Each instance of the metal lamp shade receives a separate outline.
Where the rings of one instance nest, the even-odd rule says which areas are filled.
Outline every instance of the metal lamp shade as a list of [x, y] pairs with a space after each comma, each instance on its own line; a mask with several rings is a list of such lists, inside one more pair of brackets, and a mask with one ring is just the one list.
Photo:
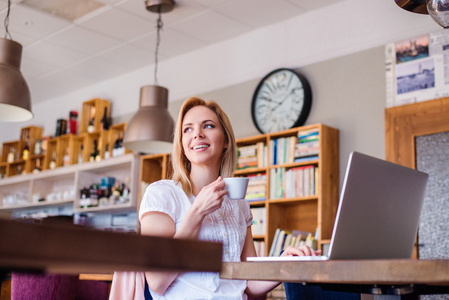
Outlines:
[[147, 9], [151, 12], [157, 13], [160, 12], [162, 13], [169, 12], [174, 8], [175, 4], [173, 0], [146, 0], [145, 3]]
[[31, 100], [29, 88], [25, 80], [20, 71], [20, 67], [22, 50], [22, 46], [18, 43], [14, 41], [0, 38], [0, 121], [11, 122], [21, 122], [30, 120], [33, 116], [31, 109]]
[[396, 4], [403, 9], [414, 13], [423, 14], [429, 14], [436, 23], [446, 29], [449, 28], [449, 0], [395, 0]]
[[142, 86], [140, 92], [140, 107], [136, 114], [129, 121], [124, 134], [124, 147], [138, 153], [154, 154], [161, 153], [166, 153], [171, 152], [173, 138], [174, 122], [167, 109], [168, 105], [168, 90], [164, 87], [152, 85]]

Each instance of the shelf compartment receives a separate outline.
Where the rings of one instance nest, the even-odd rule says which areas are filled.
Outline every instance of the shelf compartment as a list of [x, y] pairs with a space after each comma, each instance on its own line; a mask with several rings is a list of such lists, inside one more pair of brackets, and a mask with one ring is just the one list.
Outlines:
[[[6, 162], [11, 163], [19, 160], [21, 157], [20, 148], [21, 150], [21, 141], [19, 140], [14, 140], [16, 141], [12, 141], [3, 143], [2, 147], [2, 151], [1, 162]], [[8, 161], [8, 155], [11, 151], [13, 153], [12, 160]]]
[[[140, 161], [137, 157], [132, 154], [129, 154], [96, 162], [91, 162], [78, 166], [79, 171], [76, 180], [75, 202], [74, 209], [77, 212], [111, 211], [126, 208], [135, 208], [137, 202], [138, 186], [138, 176]], [[100, 184], [103, 177], [114, 177], [117, 182], [123, 183], [130, 188], [129, 200], [125, 203], [119, 203], [112, 205], [87, 208], [82, 208], [80, 205], [80, 190], [84, 187], [88, 187], [94, 184]]]
[[2, 210], [6, 209], [7, 210], [15, 207], [21, 205], [28, 205], [30, 202], [30, 182], [26, 181], [8, 180], [10, 178], [2, 180], [7, 180], [11, 183], [0, 186], [0, 209]]
[[246, 174], [246, 172], [257, 172], [257, 169], [262, 169], [266, 167], [268, 162], [267, 157], [267, 138], [264, 134], [252, 137], [238, 140], [237, 145], [237, 163], [236, 172], [242, 172], [242, 174]]
[[93, 119], [94, 121], [94, 132], [100, 131], [101, 127], [101, 119], [104, 113], [104, 109], [107, 108], [107, 113], [108, 119], [110, 116], [110, 101], [98, 98], [97, 98], [83, 102], [81, 117], [79, 128], [79, 132], [82, 133], [88, 132], [88, 128], [90, 120]]
[[[34, 154], [35, 152], [35, 145], [37, 141], [38, 140], [42, 138], [43, 128], [41, 127], [33, 126], [29, 126], [21, 129], [20, 139], [22, 142], [23, 148], [28, 138], [29, 146], [29, 150], [30, 154]], [[21, 152], [22, 154], [23, 149], [22, 147]]]
[[54, 174], [50, 176], [43, 177], [33, 180], [31, 189], [32, 193], [31, 197], [33, 204], [37, 204], [39, 199], [45, 199], [45, 202], [49, 204], [56, 202], [73, 202], [75, 195], [75, 173], [71, 172], [67, 173], [59, 172], [53, 172]]
[[57, 145], [59, 140], [56, 136], [56, 138], [51, 138], [46, 141], [46, 146], [44, 146], [45, 152], [45, 157], [43, 167], [44, 170], [49, 170], [51, 169], [50, 164], [54, 158], [55, 164], [56, 167], [57, 155]]
[[[110, 127], [108, 139], [107, 145], [108, 143], [109, 157], [113, 157], [115, 146], [117, 141], [123, 141], [124, 134], [126, 129], [127, 123], [122, 123], [118, 124], [115, 124]], [[125, 148], [124, 150], [124, 154], [127, 154], [132, 152], [132, 151]]]
[[268, 251], [270, 248], [277, 228], [289, 230], [298, 230], [311, 232], [313, 235], [319, 226], [318, 215], [318, 204], [316, 200], [311, 200], [309, 201], [292, 201], [280, 203], [269, 203], [267, 211], [268, 217], [268, 229], [267, 227], [268, 239], [271, 245], [268, 245]]

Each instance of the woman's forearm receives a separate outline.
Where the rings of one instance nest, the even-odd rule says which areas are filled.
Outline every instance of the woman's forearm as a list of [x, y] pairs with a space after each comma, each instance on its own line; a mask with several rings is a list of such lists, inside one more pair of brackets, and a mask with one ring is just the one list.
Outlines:
[[250, 296], [255, 297], [267, 294], [270, 291], [276, 287], [280, 284], [280, 282], [268, 281], [248, 281], [247, 283], [247, 287], [245, 292]]
[[[188, 239], [197, 239], [200, 231], [202, 222], [204, 218], [196, 209], [192, 206], [189, 210], [185, 216], [183, 221], [178, 229], [174, 232], [173, 238]], [[155, 292], [160, 295], [163, 295], [172, 282], [176, 279], [180, 272], [145, 272], [145, 274], [149, 287]]]

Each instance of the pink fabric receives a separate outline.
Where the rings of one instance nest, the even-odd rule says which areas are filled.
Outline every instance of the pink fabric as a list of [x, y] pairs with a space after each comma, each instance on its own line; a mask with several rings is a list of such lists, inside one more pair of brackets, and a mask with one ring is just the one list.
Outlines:
[[11, 300], [18, 300], [40, 299], [53, 300], [75, 300], [78, 283], [78, 276], [72, 275], [39, 274], [30, 274], [13, 272], [11, 276]]
[[145, 298], [144, 294], [145, 284], [145, 277], [143, 272], [115, 272], [114, 274], [110, 292], [109, 300], [141, 300]]

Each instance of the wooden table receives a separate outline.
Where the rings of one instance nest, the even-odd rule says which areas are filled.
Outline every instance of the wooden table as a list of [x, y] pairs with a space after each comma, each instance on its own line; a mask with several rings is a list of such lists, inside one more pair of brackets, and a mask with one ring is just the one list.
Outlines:
[[289, 282], [297, 282], [307, 284], [316, 284], [328, 289], [348, 291], [373, 294], [380, 298], [384, 295], [390, 299], [401, 299], [402, 296], [407, 295], [407, 299], [420, 294], [449, 293], [449, 260], [342, 260], [294, 262], [290, 261], [276, 262], [257, 262], [223, 263], [223, 267], [220, 273], [220, 278], [231, 279], [262, 280]]
[[217, 272], [221, 270], [222, 262], [222, 245], [218, 243], [144, 236], [132, 234], [101, 231], [73, 226], [66, 226], [27, 224], [22, 222], [0, 219], [0, 273], [4, 274], [16, 270], [71, 274], [90, 273], [112, 273], [116, 271], [140, 271], [151, 270], [204, 271]]

